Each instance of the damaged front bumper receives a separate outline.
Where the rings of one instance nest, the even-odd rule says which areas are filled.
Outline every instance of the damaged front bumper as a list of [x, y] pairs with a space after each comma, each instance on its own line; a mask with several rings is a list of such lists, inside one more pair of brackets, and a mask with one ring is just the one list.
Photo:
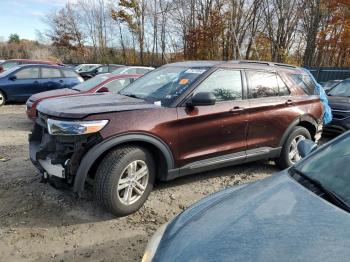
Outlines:
[[36, 121], [32, 132], [29, 136], [29, 146], [30, 158], [32, 162], [42, 175], [46, 178], [54, 177], [62, 180], [71, 186], [74, 181], [75, 175], [79, 167], [82, 158], [89, 149], [101, 141], [101, 138], [98, 133], [86, 135], [72, 136], [54, 136], [49, 134], [47, 129], [46, 118], [41, 115]]

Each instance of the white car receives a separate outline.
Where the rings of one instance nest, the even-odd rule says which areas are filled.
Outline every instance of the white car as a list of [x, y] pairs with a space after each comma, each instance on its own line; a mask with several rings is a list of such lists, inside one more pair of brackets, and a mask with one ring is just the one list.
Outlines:
[[74, 69], [75, 71], [79, 73], [82, 72], [86, 72], [91, 70], [92, 69], [97, 67], [101, 65], [102, 64], [81, 64], [77, 66]]
[[155, 69], [156, 68], [151, 67], [135, 66], [123, 66], [125, 67], [121, 67], [113, 71], [112, 74], [140, 74], [142, 75], [147, 73]]

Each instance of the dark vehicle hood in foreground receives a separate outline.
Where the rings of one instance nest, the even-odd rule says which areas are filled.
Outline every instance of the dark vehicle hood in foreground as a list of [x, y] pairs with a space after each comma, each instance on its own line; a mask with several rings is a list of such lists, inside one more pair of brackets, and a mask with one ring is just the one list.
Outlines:
[[241, 187], [228, 189], [208, 197], [186, 210], [169, 224], [164, 234], [153, 261], [293, 261], [348, 261], [350, 256], [350, 215], [317, 196], [294, 180], [285, 171], [267, 179]]
[[48, 91], [43, 92], [35, 94], [30, 97], [30, 101], [35, 102], [35, 101], [47, 98], [56, 97], [61, 96], [78, 94], [80, 93], [79, 91], [67, 88], [63, 88], [65, 89], [60, 89]]
[[328, 96], [328, 98], [329, 104], [332, 109], [341, 110], [350, 110], [350, 97], [331, 96]]
[[81, 119], [89, 115], [94, 114], [113, 112], [136, 110], [156, 108], [160, 108], [152, 103], [148, 102], [141, 99], [133, 98], [117, 94], [107, 93], [94, 93], [96, 94], [81, 95], [62, 97], [45, 100], [39, 104], [38, 111], [47, 115], [56, 117]]

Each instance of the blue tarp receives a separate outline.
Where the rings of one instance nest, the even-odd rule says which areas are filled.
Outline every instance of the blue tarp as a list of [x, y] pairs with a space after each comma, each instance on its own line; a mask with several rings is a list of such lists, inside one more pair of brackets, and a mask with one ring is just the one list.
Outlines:
[[329, 124], [332, 120], [332, 113], [331, 109], [329, 105], [327, 96], [322, 86], [316, 81], [314, 77], [309, 70], [305, 69], [304, 69], [310, 76], [316, 84], [316, 88], [315, 90], [316, 94], [320, 96], [320, 99], [322, 103], [324, 108], [323, 121], [323, 125], [325, 125]]

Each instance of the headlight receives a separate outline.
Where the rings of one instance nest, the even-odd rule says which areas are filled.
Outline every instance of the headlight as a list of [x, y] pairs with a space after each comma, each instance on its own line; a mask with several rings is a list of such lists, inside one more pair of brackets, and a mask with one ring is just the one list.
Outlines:
[[80, 135], [98, 132], [99, 131], [104, 127], [105, 127], [109, 120], [84, 121], [63, 121], [51, 119], [48, 119], [47, 122], [48, 130], [49, 134], [54, 135]]
[[142, 260], [142, 262], [151, 262], [156, 252], [163, 235], [167, 227], [168, 223], [164, 224], [155, 232], [155, 233], [149, 242], [144, 253]]

